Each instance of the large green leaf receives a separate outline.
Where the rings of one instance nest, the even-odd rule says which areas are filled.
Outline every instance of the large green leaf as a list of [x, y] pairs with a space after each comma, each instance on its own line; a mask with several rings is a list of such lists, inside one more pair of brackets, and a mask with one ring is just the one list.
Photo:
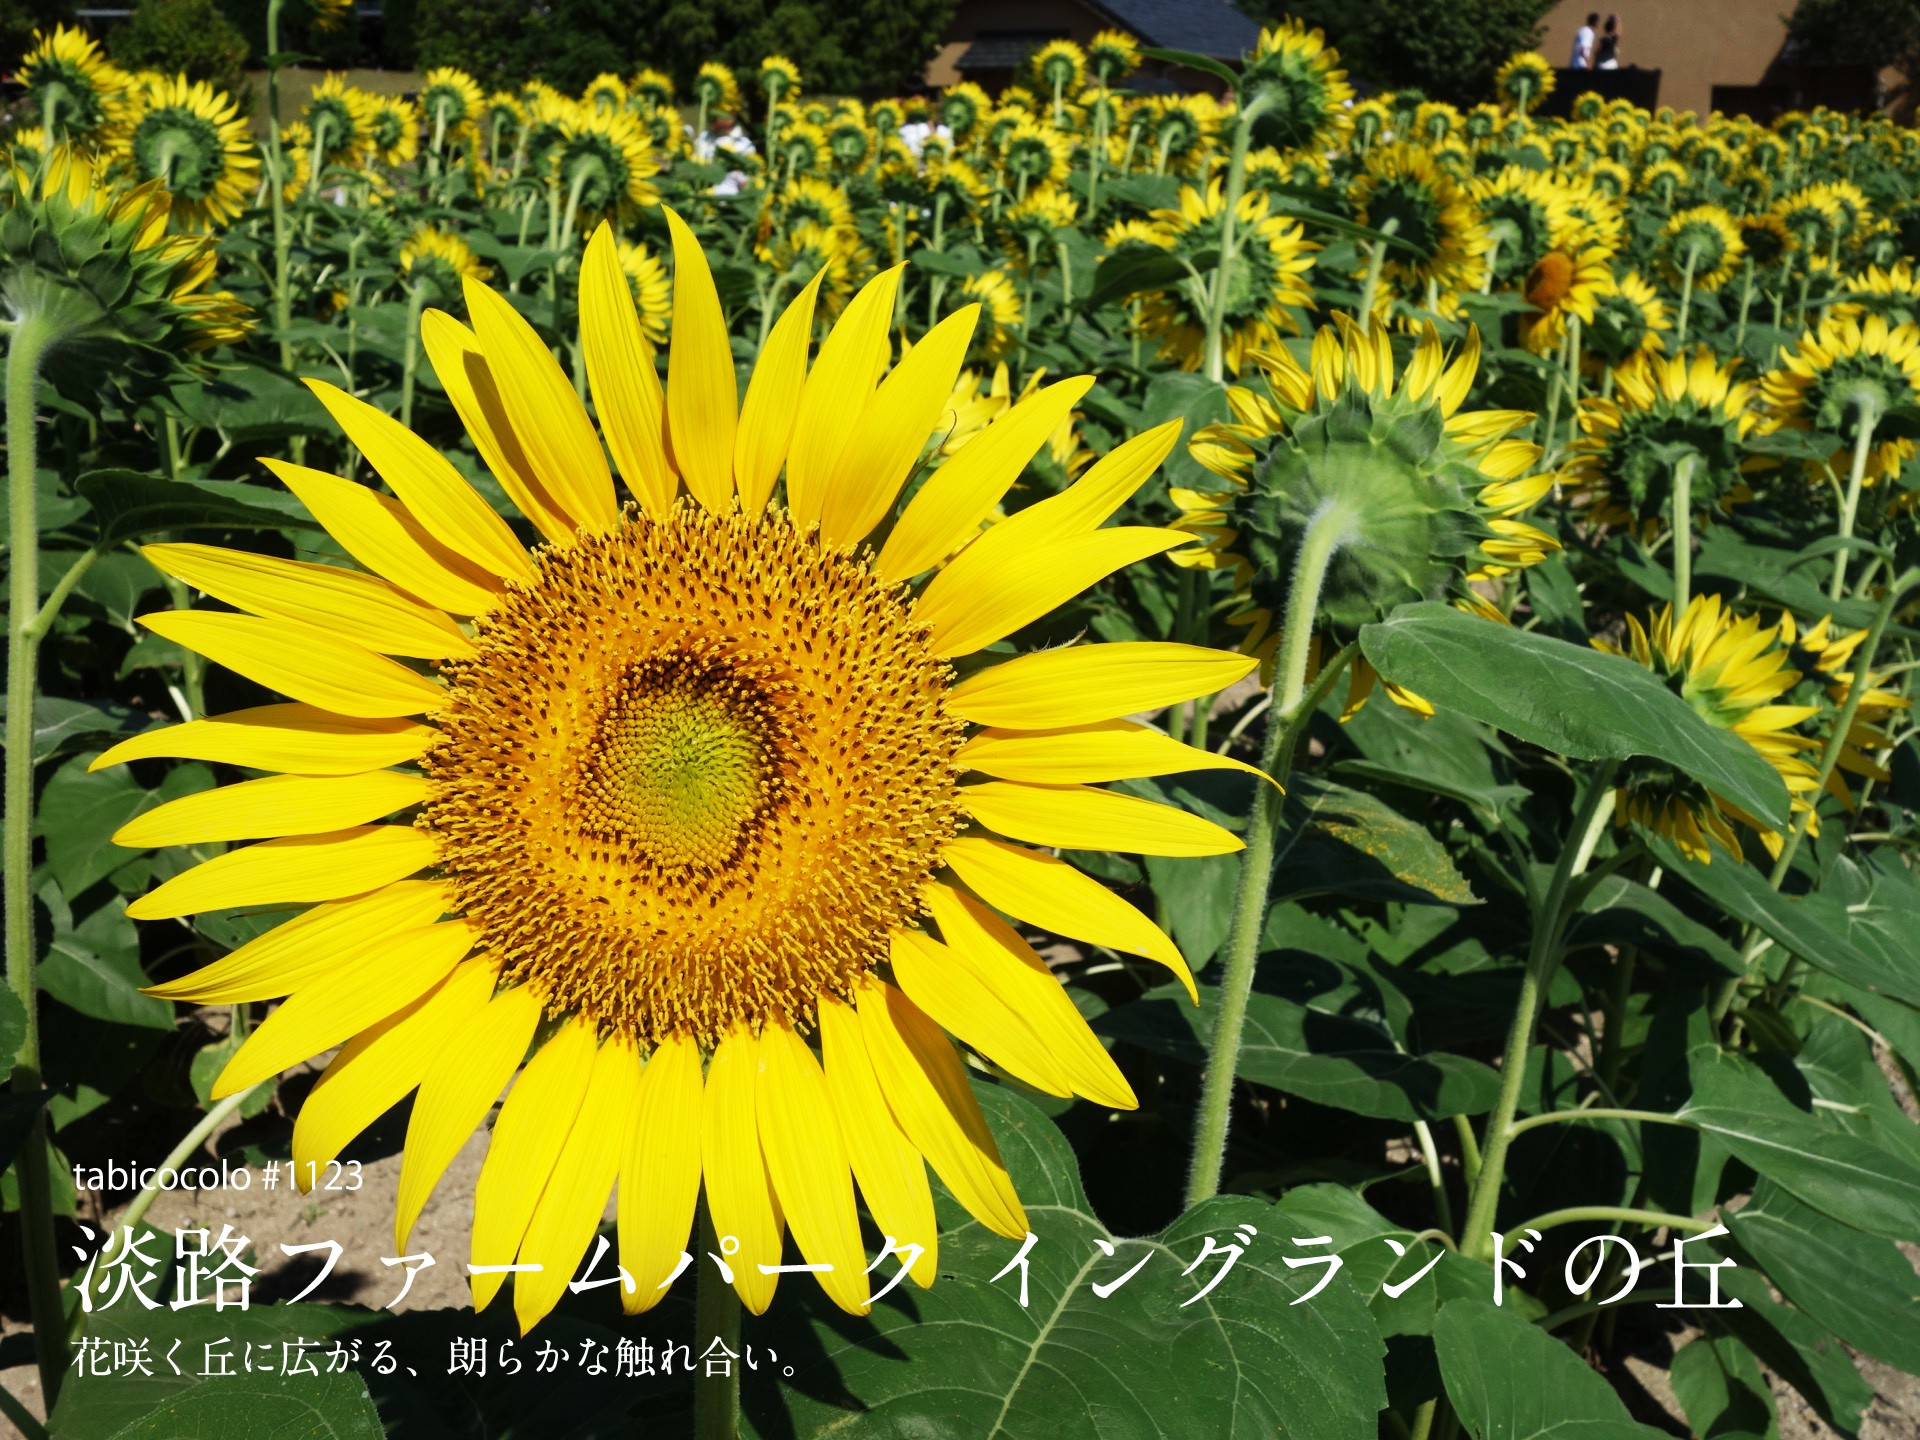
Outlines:
[[1736, 857], [1721, 855], [1705, 865], [1684, 856], [1671, 842], [1643, 830], [1640, 835], [1653, 855], [1669, 873], [1687, 882], [1738, 922], [1755, 926], [1783, 949], [1851, 986], [1914, 1003], [1920, 1002], [1920, 967], [1855, 943], [1856, 931], [1844, 904], [1818, 892], [1791, 898], [1770, 887], [1761, 875]]
[[1920, 1235], [1920, 1166], [1797, 1109], [1755, 1064], [1708, 1045], [1693, 1051], [1690, 1068], [1694, 1095], [1678, 1115], [1714, 1136], [1744, 1164], [1843, 1225], [1898, 1240]]
[[1714, 728], [1648, 670], [1628, 659], [1490, 621], [1436, 601], [1403, 606], [1390, 619], [1361, 629], [1362, 651], [1382, 676], [1423, 696], [1438, 708], [1463, 713], [1558, 754], [1579, 759], [1649, 757], [1669, 763], [1767, 823], [1783, 828], [1787, 819], [1787, 792], [1780, 778], [1754, 748], [1733, 733]]
[[1786, 1298], [1845, 1341], [1909, 1373], [1920, 1374], [1920, 1281], [1893, 1240], [1864, 1235], [1796, 1201], [1779, 1185], [1763, 1180], [1755, 1187], [1751, 1201], [1727, 1220], [1736, 1240], [1761, 1266]]
[[[1241, 1440], [1282, 1435], [1299, 1440], [1372, 1440], [1385, 1399], [1382, 1340], [1361, 1294], [1340, 1275], [1310, 1301], [1296, 1304], [1321, 1277], [1318, 1267], [1287, 1268], [1288, 1236], [1310, 1234], [1254, 1197], [1215, 1197], [1150, 1239], [1115, 1238], [1092, 1213], [1079, 1184], [1075, 1157], [1051, 1122], [1025, 1102], [993, 1087], [980, 1094], [1037, 1239], [1028, 1256], [1027, 1305], [1019, 1305], [1019, 1272], [992, 1281], [1020, 1245], [985, 1230], [943, 1198], [939, 1280], [926, 1292], [903, 1286], [860, 1321], [834, 1312], [810, 1286], [781, 1294], [770, 1319], [810, 1332], [795, 1342], [772, 1336], [783, 1360], [811, 1354], [779, 1389], [748, 1386], [747, 1408], [753, 1436], [949, 1436], [977, 1440], [1046, 1436], [1054, 1440]], [[1212, 1293], [1190, 1305], [1242, 1224], [1258, 1231]], [[1093, 1293], [1145, 1260], [1137, 1274], [1103, 1298]], [[1182, 1276], [1210, 1237], [1217, 1247], [1203, 1267]]]
[[140, 967], [138, 935], [134, 923], [126, 917], [126, 899], [116, 895], [76, 926], [56, 929], [38, 975], [40, 986], [48, 994], [82, 1014], [99, 1020], [169, 1031], [175, 1022], [172, 1002], [139, 993], [148, 980]]
[[[117, 739], [145, 728], [151, 723], [151, 717], [125, 706], [111, 703], [101, 705], [58, 697], [39, 696], [35, 699], [32, 752], [36, 764], [68, 748], [85, 742], [109, 737]], [[4, 697], [0, 697], [0, 719], [5, 715]]]
[[1670, 1371], [1671, 1383], [1695, 1434], [1717, 1440], [1741, 1435], [1763, 1436], [1775, 1433], [1775, 1413], [1771, 1392], [1752, 1352], [1734, 1337], [1701, 1335], [1676, 1352]]
[[[1256, 990], [1249, 999], [1237, 1071], [1238, 1076], [1318, 1103], [1372, 1117], [1407, 1121], [1483, 1113], [1491, 1108], [1498, 1093], [1498, 1073], [1476, 1060], [1441, 1050], [1417, 1056], [1399, 1049], [1390, 1033], [1366, 1020], [1321, 1010], [1278, 995]], [[1219, 993], [1215, 987], [1201, 986], [1201, 1006], [1194, 1008], [1179, 985], [1168, 985], [1099, 1016], [1093, 1027], [1104, 1035], [1198, 1065], [1205, 1063], [1215, 1021]]]
[[[1766, 1278], [1753, 1268], [1737, 1267], [1719, 1271], [1721, 1295], [1741, 1301], [1740, 1308], [1715, 1310], [1714, 1315], [1761, 1360], [1796, 1389], [1828, 1424], [1848, 1434], [1855, 1432], [1876, 1395], [1841, 1342], [1807, 1314], [1775, 1299]], [[1698, 1259], [1708, 1258], [1696, 1252], [1718, 1245], [1717, 1239], [1688, 1246]]]
[[1593, 886], [1584, 897], [1580, 912], [1569, 932], [1569, 946], [1635, 944], [1667, 955], [1684, 957], [1717, 976], [1742, 974], [1737, 952], [1725, 939], [1685, 914], [1668, 899], [1645, 885], [1612, 874]]
[[1515, 1311], [1480, 1299], [1456, 1299], [1443, 1306], [1434, 1324], [1434, 1340], [1449, 1399], [1473, 1440], [1653, 1440], [1660, 1433], [1633, 1421], [1615, 1391], [1573, 1351]]
[[1276, 899], [1297, 899], [1320, 894], [1336, 894], [1360, 898], [1451, 905], [1477, 904], [1478, 899], [1433, 834], [1371, 794], [1302, 773], [1292, 776], [1283, 812], [1285, 830], [1278, 844], [1272, 893]]
[[82, 476], [74, 483], [77, 491], [92, 506], [100, 529], [99, 544], [108, 546], [132, 539], [150, 538], [161, 532], [197, 528], [245, 529], [320, 528], [310, 514], [292, 496], [267, 487], [226, 481], [172, 480], [126, 470], [99, 470]]

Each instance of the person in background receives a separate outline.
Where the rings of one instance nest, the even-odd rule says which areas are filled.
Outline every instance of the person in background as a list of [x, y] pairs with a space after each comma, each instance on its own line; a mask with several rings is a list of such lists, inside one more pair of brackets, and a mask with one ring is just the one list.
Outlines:
[[717, 195], [734, 195], [740, 193], [749, 178], [744, 167], [733, 162], [745, 162], [757, 153], [754, 143], [737, 125], [735, 117], [725, 112], [715, 112], [709, 119], [707, 132], [693, 138], [694, 157], [701, 161], [727, 163], [729, 168], [722, 180], [710, 193]]
[[1600, 19], [1598, 12], [1591, 12], [1576, 32], [1573, 43], [1570, 68], [1578, 70], [1587, 70], [1593, 68], [1596, 38], [1594, 30]]
[[1617, 13], [1610, 13], [1606, 18], [1595, 52], [1595, 68], [1610, 70], [1619, 68], [1620, 25]]

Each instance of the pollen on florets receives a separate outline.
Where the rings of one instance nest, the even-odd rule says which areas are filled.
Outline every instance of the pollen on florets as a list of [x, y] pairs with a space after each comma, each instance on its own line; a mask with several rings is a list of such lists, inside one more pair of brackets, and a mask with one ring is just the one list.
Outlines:
[[713, 514], [685, 501], [662, 518], [629, 512], [614, 530], [537, 554], [538, 579], [511, 590], [477, 628], [477, 655], [450, 665], [441, 736], [422, 763], [434, 786], [418, 823], [438, 835], [453, 894], [510, 981], [539, 983], [552, 1013], [576, 1014], [647, 1044], [678, 1033], [712, 1044], [736, 1022], [810, 1025], [820, 994], [848, 994], [857, 977], [885, 959], [889, 933], [919, 914], [921, 889], [963, 821], [955, 784], [964, 726], [944, 708], [952, 670], [933, 655], [903, 591], [882, 582], [863, 558], [825, 547], [782, 515]]

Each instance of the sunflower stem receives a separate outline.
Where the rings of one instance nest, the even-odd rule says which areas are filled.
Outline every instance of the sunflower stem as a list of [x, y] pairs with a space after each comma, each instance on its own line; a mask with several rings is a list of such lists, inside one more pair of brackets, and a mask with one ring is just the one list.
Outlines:
[[[24, 1009], [25, 1025], [12, 1072], [13, 1091], [20, 1096], [37, 1096], [42, 1087], [32, 895], [33, 751], [38, 648], [62, 596], [57, 593], [43, 609], [38, 595], [37, 394], [43, 360], [61, 336], [54, 320], [31, 312], [20, 318], [9, 339], [6, 366], [6, 432], [8, 445], [10, 601], [7, 690], [4, 831], [4, 891], [7, 983]], [[51, 1200], [50, 1143], [43, 1107], [31, 1102], [33, 1117], [16, 1165], [25, 1275], [43, 1398], [49, 1414], [58, 1396], [68, 1361]]]
[[1742, 294], [1733, 346], [1736, 352], [1740, 351], [1743, 347], [1754, 290], [1755, 268], [1753, 260], [1750, 255], [1746, 262]]
[[[1358, 315], [1359, 324], [1364, 328], [1368, 325], [1373, 314], [1387, 249], [1387, 242], [1385, 238], [1370, 244], [1368, 267], [1366, 272]], [[1398, 217], [1387, 217], [1379, 227], [1382, 237], [1390, 236], [1398, 229]]]
[[1237, 211], [1244, 192], [1247, 156], [1254, 124], [1276, 102], [1273, 90], [1264, 90], [1244, 108], [1236, 122], [1224, 193], [1219, 254], [1209, 295], [1205, 356], [1208, 377], [1216, 383], [1224, 383], [1223, 333], [1232, 273], [1236, 257], [1236, 233]]
[[428, 288], [424, 280], [416, 280], [409, 289], [406, 324], [400, 408], [400, 422], [404, 427], [411, 428], [420, 343], [421, 320]]
[[[1856, 432], [1848, 484], [1842, 504], [1837, 533], [1842, 540], [1850, 539], [1855, 527], [1867, 464], [1878, 419], [1878, 405], [1871, 393], [1861, 393], [1856, 400]], [[1844, 596], [1850, 551], [1844, 547], [1836, 551], [1828, 598], [1837, 602]]]
[[1472, 1258], [1499, 1260], [1493, 1253], [1492, 1230], [1526, 1067], [1545, 987], [1560, 957], [1572, 882], [1584, 868], [1609, 814], [1604, 804], [1610, 797], [1619, 761], [1608, 760], [1594, 773], [1580, 802], [1547, 890], [1534, 917], [1532, 937], [1502, 1061], [1501, 1088], [1486, 1128], [1478, 1174], [1471, 1189], [1463, 1230], [1458, 1238], [1463, 1253]]
[[1687, 333], [1692, 296], [1695, 270], [1699, 254], [1698, 241], [1688, 244], [1684, 263], [1680, 303], [1676, 320], [1676, 346], [1684, 345]]
[[1302, 534], [1285, 612], [1277, 699], [1268, 712], [1260, 766], [1275, 784], [1256, 786], [1226, 957], [1218, 991], [1218, 1008], [1204, 1076], [1186, 1196], [1187, 1209], [1218, 1193], [1225, 1159], [1234, 1080], [1270, 888], [1277, 834], [1282, 817], [1283, 790], [1298, 734], [1351, 651], [1343, 651], [1340, 661], [1324, 668], [1311, 695], [1307, 691], [1306, 676], [1312, 649], [1313, 629], [1323, 585], [1336, 552], [1353, 538], [1361, 518], [1348, 506], [1329, 500], [1315, 513]]
[[1677, 622], [1690, 603], [1692, 545], [1691, 530], [1691, 483], [1697, 456], [1690, 452], [1678, 461], [1673, 477], [1671, 498], [1673, 541], [1673, 611]]
[[[703, 1354], [715, 1339], [737, 1354], [740, 1350], [742, 1305], [732, 1285], [722, 1279], [717, 1266], [699, 1269], [696, 1287], [695, 1342]], [[740, 1381], [737, 1367], [729, 1364], [725, 1375], [708, 1374], [704, 1365], [695, 1377], [695, 1440], [737, 1440], [739, 1423]], [[700, 1251], [713, 1254], [722, 1252], [707, 1205], [699, 1205]]]

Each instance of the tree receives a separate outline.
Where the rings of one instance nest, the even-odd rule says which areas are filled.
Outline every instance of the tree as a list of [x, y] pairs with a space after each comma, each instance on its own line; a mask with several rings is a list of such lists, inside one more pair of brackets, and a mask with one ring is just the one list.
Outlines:
[[575, 93], [602, 70], [626, 74], [646, 64], [668, 71], [685, 94], [702, 62], [716, 58], [734, 67], [747, 85], [758, 62], [771, 51], [785, 54], [799, 65], [811, 92], [890, 94], [913, 82], [937, 48], [957, 0], [547, 0], [532, 6], [524, 0], [418, 0], [415, 28], [420, 66], [457, 65], [496, 89], [536, 75], [563, 90]]
[[243, 101], [247, 95], [246, 67], [249, 49], [244, 36], [211, 0], [140, 0], [129, 19], [108, 32], [107, 50], [116, 63], [127, 69], [149, 69], [207, 82]]
[[1788, 22], [1788, 47], [1793, 60], [1818, 64], [1869, 63], [1877, 69], [1893, 67], [1909, 78], [1895, 95], [1895, 113], [1906, 119], [1913, 110], [1916, 77], [1920, 77], [1920, 0], [1800, 0]]
[[1434, 98], [1467, 104], [1493, 99], [1495, 71], [1513, 52], [1535, 48], [1554, 0], [1449, 0], [1445, 5], [1418, 0], [1247, 0], [1248, 11], [1272, 19], [1286, 14], [1324, 30], [1351, 76], [1383, 89], [1417, 89]]
[[32, 45], [34, 32], [51, 33], [57, 23], [72, 23], [74, 16], [73, 0], [0, 0], [0, 73], [11, 74]]

